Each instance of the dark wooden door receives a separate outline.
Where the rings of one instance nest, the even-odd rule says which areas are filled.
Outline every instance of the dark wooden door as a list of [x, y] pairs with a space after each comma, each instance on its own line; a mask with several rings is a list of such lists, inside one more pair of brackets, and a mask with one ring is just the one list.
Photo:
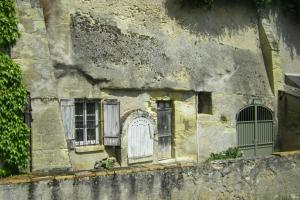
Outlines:
[[159, 155], [158, 156], [160, 160], [165, 159], [171, 158], [171, 150], [172, 136], [171, 123], [172, 110], [170, 101], [159, 101], [157, 107], [157, 113], [158, 133], [158, 144], [159, 148], [158, 151]]

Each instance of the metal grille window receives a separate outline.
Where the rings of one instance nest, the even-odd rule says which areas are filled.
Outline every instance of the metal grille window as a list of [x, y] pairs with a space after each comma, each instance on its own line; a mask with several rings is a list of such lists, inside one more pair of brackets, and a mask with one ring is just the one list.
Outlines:
[[244, 152], [245, 156], [266, 155], [271, 154], [273, 150], [273, 115], [271, 111], [267, 108], [262, 106], [256, 105], [251, 105], [241, 110], [237, 115], [237, 127], [238, 145], [239, 149]]
[[76, 145], [80, 146], [85, 145], [90, 145], [99, 144], [98, 119], [99, 107], [97, 102], [93, 101], [76, 100], [75, 103], [75, 141]]
[[159, 151], [160, 155], [159, 156], [160, 159], [164, 159], [171, 158], [171, 116], [172, 110], [170, 101], [158, 101], [157, 104], [157, 113], [158, 133]]

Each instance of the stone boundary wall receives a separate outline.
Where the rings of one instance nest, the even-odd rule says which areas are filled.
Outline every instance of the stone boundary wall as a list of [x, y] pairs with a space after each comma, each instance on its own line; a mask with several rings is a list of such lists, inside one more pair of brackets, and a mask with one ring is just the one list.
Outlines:
[[104, 199], [125, 199], [192, 199], [300, 199], [300, 155], [294, 155], [285, 157], [273, 157], [250, 159], [244, 159], [220, 161], [216, 161], [209, 163], [196, 164], [148, 165], [139, 167], [125, 168], [106, 171], [88, 172], [80, 172], [67, 175], [49, 176], [26, 176], [14, 177], [0, 180], [0, 199], [7, 200], [55, 200], [82, 199], [87, 200]]

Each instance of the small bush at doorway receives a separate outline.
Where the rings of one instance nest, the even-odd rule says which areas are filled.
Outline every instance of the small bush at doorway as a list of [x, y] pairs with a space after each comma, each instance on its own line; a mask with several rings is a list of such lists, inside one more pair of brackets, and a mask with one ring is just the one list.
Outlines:
[[110, 158], [105, 158], [100, 161], [97, 161], [94, 166], [94, 169], [112, 169], [114, 166], [116, 162], [116, 158], [112, 157], [108, 157]]
[[226, 150], [218, 153], [211, 153], [209, 158], [208, 161], [217, 160], [233, 159], [237, 158], [242, 157], [242, 153], [238, 150], [239, 149], [235, 147], [231, 147]]

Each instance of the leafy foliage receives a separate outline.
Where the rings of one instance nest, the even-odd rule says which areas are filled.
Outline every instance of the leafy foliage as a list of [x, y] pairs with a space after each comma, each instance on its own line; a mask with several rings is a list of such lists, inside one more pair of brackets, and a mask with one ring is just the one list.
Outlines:
[[0, 47], [4, 47], [9, 45], [15, 43], [20, 34], [18, 30], [18, 21], [16, 16], [14, 0], [0, 0]]
[[231, 147], [232, 148], [229, 148], [225, 151], [224, 151], [217, 153], [212, 153], [210, 154], [210, 158], [208, 159], [209, 161], [216, 160], [220, 160], [233, 159], [237, 158], [242, 157], [242, 153], [237, 149], [239, 148], [235, 148]]
[[109, 158], [104, 160], [103, 159], [101, 167], [105, 168], [106, 169], [112, 169], [114, 166], [115, 162], [116, 162], [114, 158]]
[[10, 172], [9, 173], [18, 173], [19, 169], [26, 167], [29, 155], [28, 151], [29, 145], [29, 128], [23, 123], [22, 112], [26, 104], [26, 91], [21, 81], [22, 80], [20, 67], [15, 63], [7, 56], [1, 53], [0, 54], [0, 158], [5, 163], [4, 170], [9, 168]]
[[[0, 161], [5, 165], [0, 167], [0, 176], [5, 176], [18, 173], [27, 166], [29, 154], [29, 129], [23, 122], [22, 112], [26, 104], [26, 91], [22, 83], [21, 71], [19, 66], [10, 58], [0, 52]], [[19, 24], [16, 16], [14, 0], [0, 0], [0, 47], [6, 47], [16, 42], [17, 39], [20, 35], [17, 25]]]

